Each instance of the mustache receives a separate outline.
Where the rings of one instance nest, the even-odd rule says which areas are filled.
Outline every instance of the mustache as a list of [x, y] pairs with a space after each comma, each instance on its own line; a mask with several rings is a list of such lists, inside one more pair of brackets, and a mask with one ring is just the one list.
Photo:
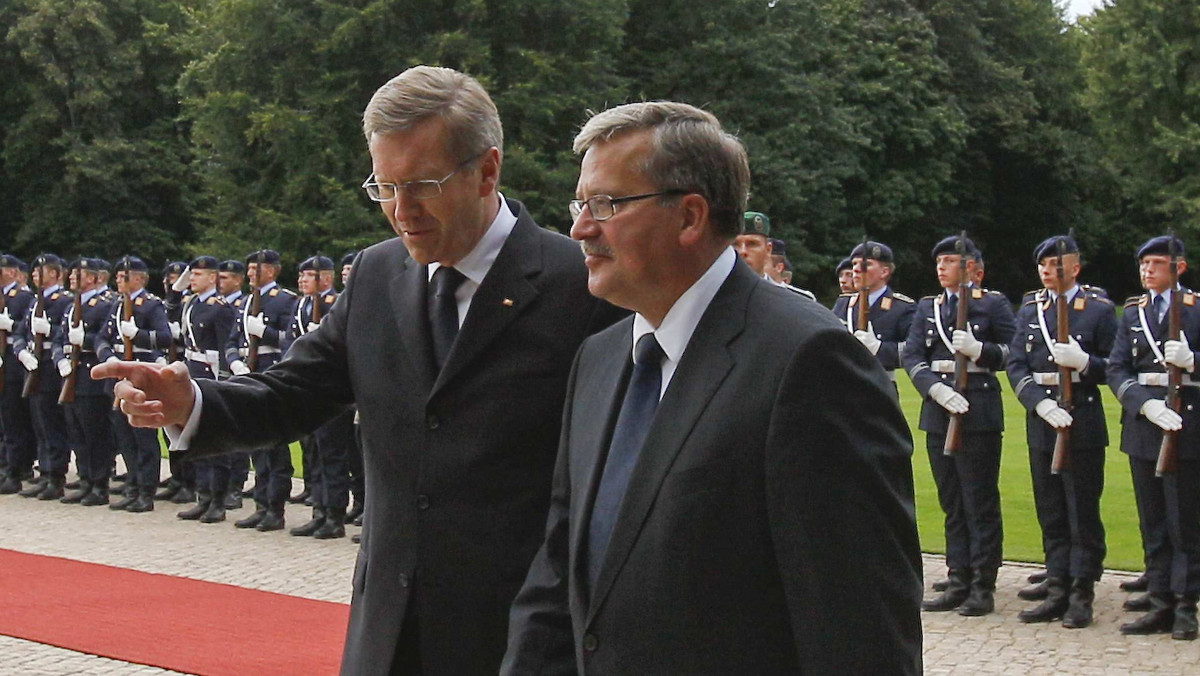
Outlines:
[[585, 256], [590, 255], [595, 255], [608, 257], [612, 257], [614, 252], [609, 246], [595, 242], [587, 241], [580, 242], [581, 249]]

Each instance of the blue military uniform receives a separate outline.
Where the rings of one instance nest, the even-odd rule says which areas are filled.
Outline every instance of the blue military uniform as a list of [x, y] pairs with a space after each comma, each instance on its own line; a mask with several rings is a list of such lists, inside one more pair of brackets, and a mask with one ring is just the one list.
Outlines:
[[[21, 481], [31, 474], [37, 450], [29, 404], [21, 395], [26, 371], [18, 362], [14, 345], [18, 339], [18, 332], [35, 300], [33, 293], [13, 280], [2, 289], [6, 312], [14, 323], [0, 347], [3, 357], [3, 391], [0, 395], [0, 415], [3, 421], [3, 444], [0, 450], [6, 461], [5, 475], [0, 483], [0, 494], [14, 494], [22, 489]], [[0, 258], [0, 267], [18, 269], [24, 264], [14, 256], [3, 254]]]
[[[15, 353], [25, 350], [35, 353], [40, 345], [37, 373], [37, 386], [30, 391], [29, 402], [34, 434], [37, 441], [37, 455], [39, 470], [46, 482], [40, 490], [26, 489], [19, 495], [47, 500], [61, 498], [70, 459], [70, 450], [66, 431], [67, 427], [62, 408], [57, 404], [62, 382], [52, 357], [52, 336], [74, 297], [59, 284], [39, 290], [43, 300], [42, 314], [50, 323], [50, 334], [34, 335], [32, 321], [37, 310], [36, 303], [25, 316], [13, 346]], [[44, 254], [34, 261], [33, 266], [57, 266], [62, 271], [64, 261], [51, 254]]]
[[[249, 474], [250, 464], [250, 454], [236, 453], [231, 456], [231, 460], [228, 508], [234, 509], [242, 507], [242, 491]], [[233, 308], [236, 323], [236, 316], [241, 314], [249, 297], [239, 288], [232, 293], [224, 296], [226, 303]], [[241, 275], [245, 275], [245, 265], [239, 261], [230, 259], [222, 261], [217, 269], [221, 272], [230, 272]], [[225, 342], [221, 349], [223, 353], [227, 352], [229, 345], [229, 335], [224, 338]], [[220, 373], [221, 377], [226, 377], [230, 375], [227, 370]]]
[[[76, 465], [80, 480], [80, 490], [63, 498], [64, 502], [78, 502], [90, 506], [109, 504], [109, 474], [115, 455], [110, 419], [114, 382], [110, 380], [92, 380], [90, 372], [99, 362], [96, 350], [97, 337], [111, 315], [116, 298], [108, 287], [97, 287], [80, 295], [80, 314], [76, 316], [73, 302], [52, 337], [53, 347], [52, 361], [57, 365], [64, 360], [77, 359], [71, 376], [75, 383], [74, 401], [63, 403], [63, 409], [76, 457]], [[97, 271], [106, 267], [99, 260], [81, 259], [78, 266], [81, 272]], [[69, 329], [77, 323], [83, 331], [82, 345], [76, 346], [69, 341]]]
[[[263, 530], [273, 530], [283, 527], [284, 506], [290, 493], [293, 468], [289, 447], [284, 445], [254, 451], [251, 456], [255, 470], [255, 483], [254, 496], [257, 508], [254, 515], [235, 524], [240, 527], [254, 527]], [[297, 294], [272, 282], [259, 287], [260, 311], [266, 326], [258, 345], [256, 371], [264, 371], [282, 359], [282, 343], [293, 320]], [[246, 325], [253, 300], [247, 302], [238, 316], [226, 352], [226, 359], [231, 365], [235, 362], [248, 363], [250, 337]], [[265, 264], [275, 265], [280, 263], [279, 253], [265, 249], [262, 257]], [[246, 266], [258, 263], [259, 251], [246, 256]]]
[[[880, 294], [869, 303], [868, 317], [871, 327], [880, 343], [879, 349], [875, 356], [886, 370], [890, 372], [902, 366], [901, 360], [904, 344], [909, 332], [916, 307], [915, 301], [910, 297], [893, 291], [890, 286], [884, 286]], [[858, 300], [859, 293], [841, 294], [835, 304], [833, 311], [852, 333], [857, 329]]]
[[[948, 291], [919, 300], [904, 347], [902, 361], [923, 399], [919, 428], [926, 432], [927, 449], [945, 520], [947, 563], [951, 576], [951, 587], [939, 602], [926, 603], [927, 610], [951, 610], [966, 602], [968, 589], [984, 612], [989, 612], [997, 572], [1002, 560], [1002, 524], [998, 483], [1002, 434], [1004, 426], [1001, 392], [996, 372], [1004, 367], [1016, 325], [1008, 299], [1001, 293], [968, 286], [968, 323], [975, 338], [983, 343], [979, 358], [969, 364], [968, 383], [964, 395], [971, 408], [961, 417], [964, 431], [961, 449], [952, 456], [945, 456], [943, 450], [950, 414], [930, 397], [930, 390], [938, 383], [953, 387], [954, 353], [950, 345], [956, 319], [957, 295]], [[933, 257], [955, 252], [955, 237], [942, 240], [933, 250]], [[976, 246], [966, 239], [967, 256], [978, 256]], [[966, 608], [959, 612], [977, 614]]]
[[[188, 265], [182, 261], [170, 261], [162, 269], [164, 292], [163, 303], [167, 313], [168, 324], [172, 332], [172, 339], [166, 352], [168, 362], [184, 360], [181, 323], [184, 304], [192, 292], [187, 287], [182, 291], [175, 291], [169, 275], [184, 275]], [[190, 463], [184, 463], [171, 456], [169, 460], [170, 478], [162, 484], [164, 489], [155, 495], [155, 500], [170, 500], [175, 503], [180, 504], [193, 501], [196, 488], [195, 466]]]
[[[1200, 306], [1196, 292], [1180, 287], [1161, 295], [1150, 292], [1128, 299], [1122, 311], [1120, 325], [1109, 361], [1107, 380], [1122, 405], [1121, 450], [1129, 456], [1146, 558], [1146, 572], [1153, 608], [1142, 620], [1121, 627], [1123, 632], [1138, 634], [1173, 630], [1176, 638], [1196, 638], [1196, 607], [1200, 589], [1200, 378], [1185, 372], [1179, 393], [1182, 428], [1178, 433], [1178, 470], [1158, 478], [1155, 473], [1163, 431], [1142, 413], [1143, 404], [1152, 399], [1163, 399], [1166, 394], [1166, 369], [1163, 362], [1169, 322], [1167, 310], [1173, 293], [1181, 294], [1181, 331], [1194, 351], [1200, 344]], [[1167, 237], [1157, 237], [1146, 243], [1138, 253], [1138, 260], [1147, 255], [1168, 253]], [[1183, 252], [1182, 243], [1177, 243], [1180, 256]]]
[[[1051, 350], [1058, 341], [1057, 294], [1044, 288], [1027, 293], [1017, 316], [1017, 331], [1012, 343], [1006, 372], [1019, 400], [1027, 410], [1026, 427], [1036, 512], [1042, 532], [1048, 578], [1046, 603], [1020, 614], [1023, 621], [1053, 621], [1065, 615], [1064, 624], [1078, 628], [1092, 623], [1093, 583], [1101, 577], [1106, 549], [1104, 528], [1100, 514], [1100, 500], [1104, 482], [1105, 449], [1109, 440], [1099, 388], [1105, 382], [1106, 368], [1118, 326], [1112, 301], [1080, 284], [1065, 291], [1070, 336], [1088, 356], [1087, 366], [1081, 371], [1072, 370], [1072, 396], [1069, 464], [1058, 476], [1050, 472], [1057, 433], [1035, 410], [1042, 401], [1058, 399], [1059, 368]], [[1035, 263], [1058, 254], [1058, 237], [1052, 237], [1035, 250]], [[1079, 249], [1072, 239], [1063, 237], [1063, 254], [1077, 254]]]
[[[131, 427], [123, 412], [114, 409], [110, 415], [118, 450], [124, 458], [128, 474], [125, 499], [111, 505], [113, 509], [135, 512], [152, 511], [154, 495], [161, 471], [161, 449], [157, 430]], [[127, 294], [133, 321], [138, 330], [131, 340], [133, 361], [156, 362], [169, 347], [172, 335], [163, 301], [143, 288]], [[118, 292], [111, 314], [96, 339], [97, 358], [102, 362], [112, 359], [123, 359], [125, 355], [124, 338], [120, 331], [120, 323], [125, 319], [126, 295]], [[126, 255], [116, 263], [114, 268], [117, 273], [147, 273], [146, 264], [138, 258]]]

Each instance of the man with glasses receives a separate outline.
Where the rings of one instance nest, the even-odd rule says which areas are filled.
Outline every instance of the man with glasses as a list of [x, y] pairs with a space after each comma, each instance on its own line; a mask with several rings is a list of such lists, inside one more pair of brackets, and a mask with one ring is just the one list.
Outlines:
[[745, 150], [712, 115], [683, 103], [655, 102], [619, 106], [589, 119], [574, 144], [583, 155], [571, 234], [583, 245], [592, 293], [638, 314], [584, 341], [573, 366], [545, 541], [513, 606], [509, 647], [501, 674], [917, 674], [921, 663], [920, 555], [913, 513], [910, 434], [882, 367], [825, 309], [779, 287], [738, 261], [732, 244], [740, 229], [750, 177]]
[[523, 205], [498, 194], [504, 143], [495, 104], [475, 79], [450, 69], [418, 66], [401, 74], [376, 91], [363, 116], [374, 173], [364, 186], [398, 236], [360, 252], [344, 291], [318, 328], [295, 341], [287, 359], [265, 372], [221, 382], [199, 381], [193, 385], [178, 367], [111, 368], [102, 375], [127, 378], [115, 388], [135, 424], [184, 426], [173, 447], [195, 456], [288, 442], [310, 433], [354, 403], [360, 411], [368, 502], [342, 667], [345, 674], [496, 674], [505, 647], [508, 608], [542, 539], [569, 367], [583, 337], [615, 320], [618, 312], [589, 295], [580, 246], [535, 224]]

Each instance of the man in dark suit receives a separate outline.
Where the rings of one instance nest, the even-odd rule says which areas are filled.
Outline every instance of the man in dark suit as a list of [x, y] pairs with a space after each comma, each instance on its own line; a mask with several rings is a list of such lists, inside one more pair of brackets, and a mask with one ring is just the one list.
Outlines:
[[575, 141], [576, 152], [584, 152], [571, 235], [584, 245], [591, 293], [638, 314], [585, 341], [572, 369], [545, 541], [514, 604], [503, 674], [650, 674], [919, 673], [921, 668], [920, 558], [913, 512], [910, 435], [881, 365], [827, 310], [768, 281], [739, 261], [730, 245], [739, 230], [750, 178], [745, 151], [712, 115], [684, 104], [657, 102], [621, 106], [592, 117]]
[[594, 326], [611, 324], [618, 312], [589, 295], [579, 245], [538, 227], [519, 202], [503, 199], [497, 191], [502, 159], [502, 134], [496, 107], [477, 81], [449, 69], [416, 66], [377, 90], [363, 117], [375, 174], [364, 184], [400, 237], [369, 247], [358, 256], [346, 288], [317, 329], [297, 339], [285, 360], [267, 371], [221, 382], [189, 380], [180, 367], [114, 366], [100, 374], [128, 378], [116, 386], [124, 410], [137, 425], [190, 424], [173, 446], [187, 445], [187, 456], [251, 449], [298, 439], [356, 403], [360, 412], [368, 501], [342, 669], [345, 674], [496, 674], [505, 647], [508, 609], [541, 542], [568, 373], [575, 351]]

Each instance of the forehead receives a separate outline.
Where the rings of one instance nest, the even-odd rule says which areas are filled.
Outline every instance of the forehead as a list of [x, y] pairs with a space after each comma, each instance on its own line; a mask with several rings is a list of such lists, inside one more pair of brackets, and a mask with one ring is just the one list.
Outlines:
[[757, 233], [742, 233], [737, 236], [735, 241], [739, 243], [750, 243], [764, 245], [767, 243], [767, 236]]
[[577, 190], [578, 196], [588, 196], [596, 194], [610, 194], [617, 197], [627, 193], [634, 187], [650, 189], [649, 181], [644, 177], [642, 169], [652, 141], [650, 130], [639, 130], [622, 134], [610, 140], [597, 143], [587, 150], [582, 161]]
[[[940, 263], [944, 262], [947, 263], [956, 263], [960, 261], [960, 254], [956, 253], [947, 253], [945, 254], [941, 254], [937, 256], [936, 261]], [[974, 259], [968, 258], [968, 262]]]
[[1171, 257], [1165, 254], [1147, 254], [1141, 258], [1141, 264], [1146, 265], [1164, 265], [1170, 263]]
[[398, 183], [410, 180], [439, 179], [456, 163], [448, 156], [449, 138], [445, 123], [437, 118], [422, 121], [405, 131], [373, 135], [369, 144], [373, 171], [379, 180]]

